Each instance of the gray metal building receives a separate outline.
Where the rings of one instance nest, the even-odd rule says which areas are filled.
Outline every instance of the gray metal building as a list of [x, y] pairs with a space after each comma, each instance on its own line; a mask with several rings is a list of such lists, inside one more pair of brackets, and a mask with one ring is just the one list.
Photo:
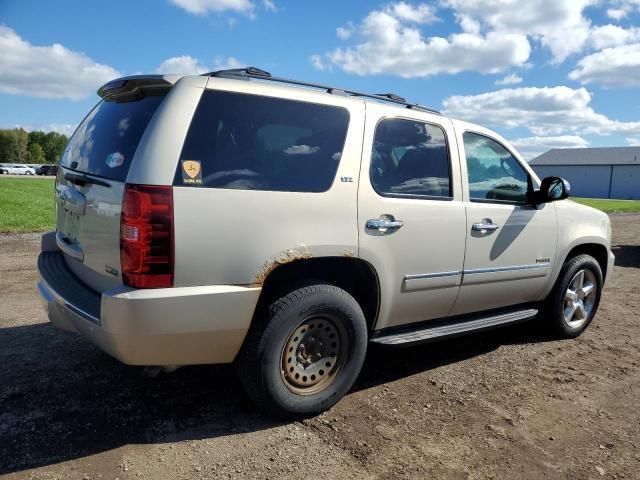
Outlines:
[[553, 149], [535, 158], [529, 162], [540, 178], [551, 176], [559, 176], [567, 179], [571, 185], [571, 195], [578, 197], [626, 199], [640, 199], [640, 147], [606, 147], [598, 148]]

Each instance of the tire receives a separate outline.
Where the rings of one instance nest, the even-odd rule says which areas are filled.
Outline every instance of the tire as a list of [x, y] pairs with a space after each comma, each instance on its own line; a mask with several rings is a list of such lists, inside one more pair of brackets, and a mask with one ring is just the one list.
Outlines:
[[[601, 268], [598, 262], [590, 255], [582, 254], [567, 260], [560, 273], [554, 289], [547, 299], [544, 311], [549, 326], [557, 338], [574, 338], [580, 335], [591, 323], [596, 313], [600, 301], [603, 284], [603, 277]], [[587, 287], [591, 284], [592, 288], [587, 294]], [[582, 283], [580, 283], [580, 275], [582, 275]]]
[[262, 318], [256, 318], [236, 362], [237, 371], [246, 392], [256, 405], [273, 415], [284, 418], [297, 418], [317, 415], [333, 406], [351, 389], [361, 369], [365, 357], [368, 340], [366, 321], [360, 306], [354, 298], [345, 291], [335, 286], [326, 284], [313, 284], [293, 290], [270, 304]]

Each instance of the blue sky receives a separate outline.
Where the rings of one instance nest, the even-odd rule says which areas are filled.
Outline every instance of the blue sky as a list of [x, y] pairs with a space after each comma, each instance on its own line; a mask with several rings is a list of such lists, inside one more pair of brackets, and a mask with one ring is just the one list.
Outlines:
[[28, 129], [51, 129], [68, 133], [97, 101], [96, 88], [114, 76], [162, 71], [173, 73], [195, 73], [227, 66], [255, 65], [274, 74], [374, 92], [393, 92], [416, 102], [436, 107], [448, 114], [496, 129], [529, 158], [552, 147], [619, 146], [640, 144], [640, 0], [442, 0], [426, 2], [309, 2], [278, 0], [150, 0], [95, 2], [69, 0], [46, 2], [31, 0], [3, 0], [0, 4], [0, 127], [23, 126]]

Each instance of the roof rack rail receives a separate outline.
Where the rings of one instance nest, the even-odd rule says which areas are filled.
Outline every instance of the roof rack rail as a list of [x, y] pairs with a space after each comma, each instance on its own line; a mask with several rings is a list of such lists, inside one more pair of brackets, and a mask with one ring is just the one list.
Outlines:
[[409, 103], [404, 98], [392, 93], [377, 94], [373, 94], [314, 83], [272, 76], [269, 72], [263, 70], [255, 67], [247, 67], [243, 68], [220, 70], [201, 74], [205, 76], [224, 78], [245, 79], [251, 79], [262, 80], [325, 90], [328, 94], [345, 95], [368, 98], [380, 101], [393, 103], [404, 106], [410, 109], [423, 111], [440, 115], [441, 113], [435, 109], [415, 103]]
[[391, 93], [379, 93], [374, 95], [377, 95], [375, 96], [385, 97], [389, 99], [396, 100], [402, 102], [406, 102], [406, 99], [395, 94]]

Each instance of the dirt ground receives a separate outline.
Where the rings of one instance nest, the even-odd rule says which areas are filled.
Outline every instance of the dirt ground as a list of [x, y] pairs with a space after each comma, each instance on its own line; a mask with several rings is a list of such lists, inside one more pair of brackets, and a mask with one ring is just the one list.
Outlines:
[[348, 478], [541, 479], [640, 478], [640, 241], [640, 215], [612, 215], [616, 261], [615, 271], [593, 325], [578, 340], [553, 341], [526, 325], [404, 350], [371, 350], [355, 389], [329, 412], [307, 421], [284, 423], [269, 419], [247, 401], [230, 367], [189, 367], [152, 379], [143, 376], [140, 368], [123, 366], [76, 335], [56, 330], [48, 324], [36, 294], [38, 237], [33, 234], [0, 238], [0, 475], [4, 478], [154, 479], [161, 478]]

